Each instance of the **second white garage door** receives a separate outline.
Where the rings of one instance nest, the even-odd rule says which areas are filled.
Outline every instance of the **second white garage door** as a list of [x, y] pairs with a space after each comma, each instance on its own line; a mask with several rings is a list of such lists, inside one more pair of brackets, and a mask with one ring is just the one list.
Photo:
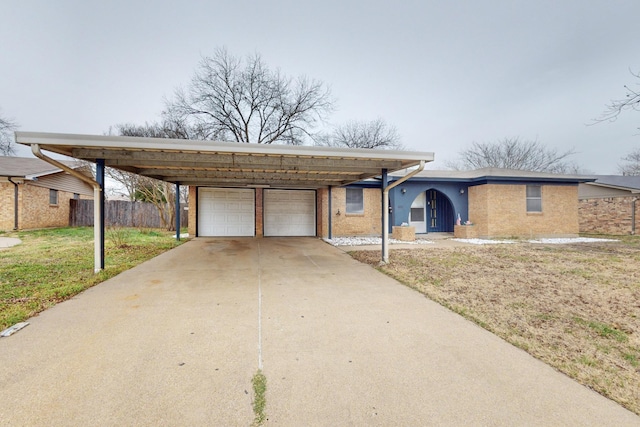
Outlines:
[[316, 193], [312, 190], [282, 190], [264, 189], [264, 236], [316, 236]]
[[207, 188], [198, 188], [198, 236], [255, 236], [255, 197], [253, 189]]

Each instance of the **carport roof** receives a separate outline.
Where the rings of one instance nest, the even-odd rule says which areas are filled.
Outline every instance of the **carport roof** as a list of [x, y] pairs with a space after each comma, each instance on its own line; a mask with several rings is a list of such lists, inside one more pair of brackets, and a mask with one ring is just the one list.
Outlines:
[[259, 186], [279, 188], [318, 188], [344, 185], [381, 175], [383, 168], [390, 172], [418, 165], [421, 161], [428, 162], [433, 161], [434, 155], [430, 152], [422, 152], [299, 146], [273, 145], [151, 138], [25, 132], [16, 132], [16, 142], [26, 145], [38, 144], [41, 149], [75, 158], [94, 162], [98, 159], [104, 159], [107, 166], [182, 185], [222, 186], [229, 187]]

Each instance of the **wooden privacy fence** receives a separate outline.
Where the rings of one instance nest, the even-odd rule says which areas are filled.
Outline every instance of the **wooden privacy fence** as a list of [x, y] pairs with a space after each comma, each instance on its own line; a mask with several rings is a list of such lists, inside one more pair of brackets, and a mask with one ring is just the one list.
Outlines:
[[[105, 226], [116, 226], [150, 228], [162, 228], [162, 223], [158, 210], [152, 203], [142, 202], [120, 201], [113, 200], [111, 201], [105, 201]], [[69, 226], [93, 226], [94, 200], [75, 199], [71, 199], [70, 203]], [[188, 227], [188, 217], [186, 209], [185, 211], [186, 204], [181, 204], [181, 227]]]

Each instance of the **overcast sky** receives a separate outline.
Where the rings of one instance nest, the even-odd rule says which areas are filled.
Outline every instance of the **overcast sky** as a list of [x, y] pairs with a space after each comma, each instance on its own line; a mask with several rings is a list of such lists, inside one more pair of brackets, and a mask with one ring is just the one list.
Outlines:
[[472, 142], [490, 142], [510, 136], [536, 140], [553, 149], [578, 151], [572, 159], [582, 167], [601, 174], [615, 173], [621, 157], [640, 145], [640, 112], [627, 112], [615, 122], [585, 126], [601, 114], [608, 100], [625, 96], [624, 85], [639, 84], [629, 71], [640, 72], [639, 0], [486, 0], [431, 1], [331, 0], [308, 2], [297, 0], [248, 1], [32, 0], [0, 0], [0, 107], [2, 116], [13, 118], [26, 131], [102, 134], [113, 125], [125, 122], [140, 123], [155, 120], [176, 87], [187, 84], [200, 59], [222, 46], [237, 56], [259, 53], [267, 64], [293, 76], [304, 75], [326, 82], [338, 102], [330, 123], [337, 124], [353, 119], [370, 120], [380, 117], [396, 127], [408, 149], [435, 152], [436, 161], [431, 168], [441, 168]]

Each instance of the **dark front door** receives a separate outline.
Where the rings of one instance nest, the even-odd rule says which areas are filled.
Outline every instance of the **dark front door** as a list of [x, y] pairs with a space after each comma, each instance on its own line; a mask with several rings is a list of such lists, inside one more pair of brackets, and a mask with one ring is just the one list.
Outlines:
[[454, 217], [453, 208], [448, 198], [442, 193], [436, 190], [427, 190], [427, 224], [428, 232], [453, 232], [454, 224]]

